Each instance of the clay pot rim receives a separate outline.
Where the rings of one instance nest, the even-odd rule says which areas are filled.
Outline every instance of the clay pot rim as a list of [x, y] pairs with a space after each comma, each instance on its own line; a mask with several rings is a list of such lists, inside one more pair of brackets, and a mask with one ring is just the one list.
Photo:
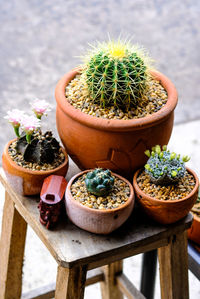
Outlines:
[[33, 170], [35, 171], [22, 167], [24, 166], [20, 166], [14, 161], [13, 161], [8, 153], [8, 149], [11, 143], [12, 144], [15, 140], [16, 142], [17, 138], [10, 140], [6, 145], [4, 149], [4, 153], [8, 160], [11, 166], [17, 170], [28, 174], [32, 174], [37, 176], [42, 175], [51, 175], [53, 171], [54, 172], [57, 171], [67, 165], [68, 165], [68, 157], [67, 153], [63, 147], [61, 146], [62, 151], [65, 156], [65, 158], [64, 162], [57, 167], [53, 169], [49, 170]]
[[59, 81], [56, 86], [55, 92], [55, 96], [57, 104], [62, 111], [70, 117], [75, 120], [90, 127], [98, 127], [107, 131], [127, 131], [135, 129], [136, 130], [142, 129], [148, 127], [150, 127], [156, 123], [158, 124], [161, 122], [171, 114], [177, 105], [178, 97], [176, 89], [173, 83], [166, 76], [159, 72], [155, 70], [151, 70], [151, 73], [155, 79], [159, 80], [167, 92], [168, 96], [167, 103], [160, 110], [156, 112], [151, 115], [136, 119], [128, 120], [106, 119], [91, 116], [74, 107], [66, 100], [65, 93], [65, 89], [68, 84], [79, 72], [81, 68], [75, 68], [64, 75]]
[[138, 169], [134, 174], [133, 181], [133, 186], [135, 190], [148, 200], [150, 200], [158, 203], [165, 204], [169, 204], [173, 205], [173, 204], [182, 202], [187, 200], [193, 196], [197, 191], [199, 187], [199, 180], [197, 175], [194, 171], [187, 167], [186, 166], [186, 170], [191, 174], [192, 174], [195, 180], [195, 185], [192, 191], [185, 197], [179, 200], [175, 200], [167, 201], [169, 200], [163, 201], [162, 201], [158, 199], [152, 197], [148, 195], [140, 189], [137, 183], [137, 178], [139, 173], [141, 172], [142, 168]]
[[71, 193], [71, 186], [74, 181], [75, 180], [80, 176], [81, 176], [86, 173], [91, 171], [94, 169], [87, 169], [89, 170], [85, 170], [73, 176], [68, 183], [66, 190], [65, 197], [68, 195], [70, 196], [70, 200], [72, 200], [77, 206], [82, 208], [83, 209], [92, 213], [105, 214], [110, 213], [114, 213], [120, 210], [122, 210], [124, 209], [131, 204], [132, 200], [134, 204], [135, 196], [135, 194], [133, 188], [133, 187], [129, 181], [123, 177], [111, 171], [111, 174], [126, 182], [129, 186], [130, 190], [130, 194], [128, 200], [123, 204], [120, 207], [112, 209], [104, 210], [95, 209], [87, 207], [83, 205], [75, 200]]

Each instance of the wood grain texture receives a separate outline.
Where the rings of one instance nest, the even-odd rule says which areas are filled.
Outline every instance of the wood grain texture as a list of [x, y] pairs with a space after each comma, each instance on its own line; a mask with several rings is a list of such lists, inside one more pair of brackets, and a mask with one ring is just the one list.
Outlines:
[[188, 276], [188, 266], [187, 243], [187, 232], [172, 236], [168, 245], [164, 247], [158, 249], [158, 253], [160, 268], [160, 275], [161, 295], [162, 299], [189, 299]]
[[137, 290], [136, 288], [124, 274], [122, 272], [122, 274], [117, 276], [116, 280], [119, 288], [128, 299], [145, 299], [145, 298], [142, 293]]
[[21, 298], [22, 272], [24, 250], [26, 234], [27, 227], [26, 223], [15, 208], [15, 204], [10, 197], [6, 191], [6, 193], [3, 214], [0, 253], [0, 298], [9, 299], [16, 299]]
[[181, 232], [190, 227], [192, 219], [190, 214], [182, 220], [174, 224], [166, 226], [158, 224], [150, 220], [139, 211], [136, 208], [129, 219], [124, 225], [114, 232], [108, 235], [98, 235], [87, 232], [78, 228], [65, 218], [59, 223], [53, 231], [49, 231], [39, 223], [39, 212], [37, 207], [39, 199], [38, 197], [33, 197], [29, 198], [20, 196], [14, 192], [7, 182], [3, 170], [0, 173], [0, 179], [15, 203], [17, 209], [27, 222], [34, 230], [56, 260], [61, 266], [70, 268], [79, 265], [90, 264], [89, 269], [104, 265], [110, 262], [125, 258], [144, 251], [167, 245], [169, 236]]
[[86, 280], [87, 266], [85, 266], [75, 267], [71, 269], [65, 268], [58, 266], [57, 280], [56, 283], [55, 299], [82, 299], [84, 296], [85, 282]]
[[100, 283], [101, 285], [101, 287], [102, 299], [113, 299], [111, 298], [119, 299], [123, 299], [123, 295], [119, 288], [118, 287], [116, 278], [117, 276], [118, 275], [122, 273], [123, 265], [123, 261], [116, 261], [116, 262], [109, 264], [103, 267], [104, 275], [104, 281]]

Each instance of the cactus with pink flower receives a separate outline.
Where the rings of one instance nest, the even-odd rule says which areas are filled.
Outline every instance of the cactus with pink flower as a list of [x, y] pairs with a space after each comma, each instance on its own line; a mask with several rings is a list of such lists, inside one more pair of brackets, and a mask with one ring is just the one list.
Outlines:
[[58, 141], [52, 136], [52, 132], [48, 131], [43, 134], [41, 130], [41, 119], [43, 115], [47, 115], [47, 111], [50, 111], [50, 105], [44, 100], [37, 99], [30, 104], [35, 115], [28, 115], [24, 112], [20, 110], [16, 109], [9, 111], [5, 117], [13, 127], [15, 133], [17, 137], [16, 147], [16, 151], [21, 154], [26, 162], [32, 162], [40, 164], [49, 163], [53, 162], [55, 155], [59, 150], [60, 146]]

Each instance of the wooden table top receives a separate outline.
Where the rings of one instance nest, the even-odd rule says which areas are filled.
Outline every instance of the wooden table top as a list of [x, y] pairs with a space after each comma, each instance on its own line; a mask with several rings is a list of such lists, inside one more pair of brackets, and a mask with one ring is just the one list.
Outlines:
[[29, 224], [39, 237], [59, 264], [65, 267], [70, 268], [76, 264], [79, 265], [89, 264], [88, 269], [95, 268], [104, 264], [157, 248], [167, 245], [169, 241], [169, 237], [180, 232], [181, 232], [190, 227], [192, 220], [192, 215], [188, 214], [184, 219], [174, 224], [166, 226], [153, 222], [141, 212], [139, 208], [135, 208], [131, 216], [125, 224], [109, 235], [98, 235], [84, 231], [74, 225], [66, 218], [62, 219], [58, 225], [51, 231], [47, 230], [39, 221], [39, 211], [37, 207], [39, 202], [39, 197], [23, 197], [15, 193], [8, 183], [2, 168], [0, 174], [0, 179], [5, 188], [15, 203], [16, 208], [25, 220]]

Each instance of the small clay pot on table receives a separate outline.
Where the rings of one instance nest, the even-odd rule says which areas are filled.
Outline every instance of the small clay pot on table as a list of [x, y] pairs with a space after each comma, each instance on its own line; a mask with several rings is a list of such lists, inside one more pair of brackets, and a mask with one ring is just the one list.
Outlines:
[[12, 139], [14, 140], [9, 141], [5, 147], [2, 157], [2, 165], [8, 181], [17, 193], [24, 196], [35, 195], [39, 194], [41, 190], [44, 179], [49, 176], [54, 174], [66, 177], [65, 176], [67, 172], [68, 168], [68, 157], [66, 152], [62, 147], [62, 151], [65, 157], [65, 159], [63, 163], [57, 167], [51, 170], [33, 170], [22, 167], [24, 166], [19, 166], [16, 162], [12, 160], [8, 152], [9, 146], [17, 139]]
[[134, 188], [137, 200], [144, 212], [153, 219], [158, 222], [162, 224], [168, 224], [173, 223], [181, 219], [187, 215], [196, 201], [197, 199], [198, 193], [199, 181], [197, 176], [193, 170], [187, 168], [187, 171], [192, 174], [195, 180], [195, 185], [193, 189], [189, 195], [182, 199], [176, 200], [160, 200], [150, 196], [143, 192], [138, 185], [137, 181], [137, 177], [138, 177], [142, 170], [140, 169], [134, 174], [133, 183]]
[[122, 177], [114, 173], [112, 175], [127, 183], [130, 189], [130, 194], [128, 200], [123, 204], [116, 208], [110, 209], [101, 209], [103, 210], [98, 209], [90, 208], [81, 204], [72, 196], [71, 189], [72, 184], [81, 176], [92, 170], [86, 170], [72, 177], [67, 186], [65, 197], [66, 211], [69, 218], [74, 224], [83, 229], [93, 233], [100, 234], [108, 234], [120, 227], [128, 218], [131, 214], [133, 209], [134, 203], [134, 193], [133, 188], [129, 181]]

